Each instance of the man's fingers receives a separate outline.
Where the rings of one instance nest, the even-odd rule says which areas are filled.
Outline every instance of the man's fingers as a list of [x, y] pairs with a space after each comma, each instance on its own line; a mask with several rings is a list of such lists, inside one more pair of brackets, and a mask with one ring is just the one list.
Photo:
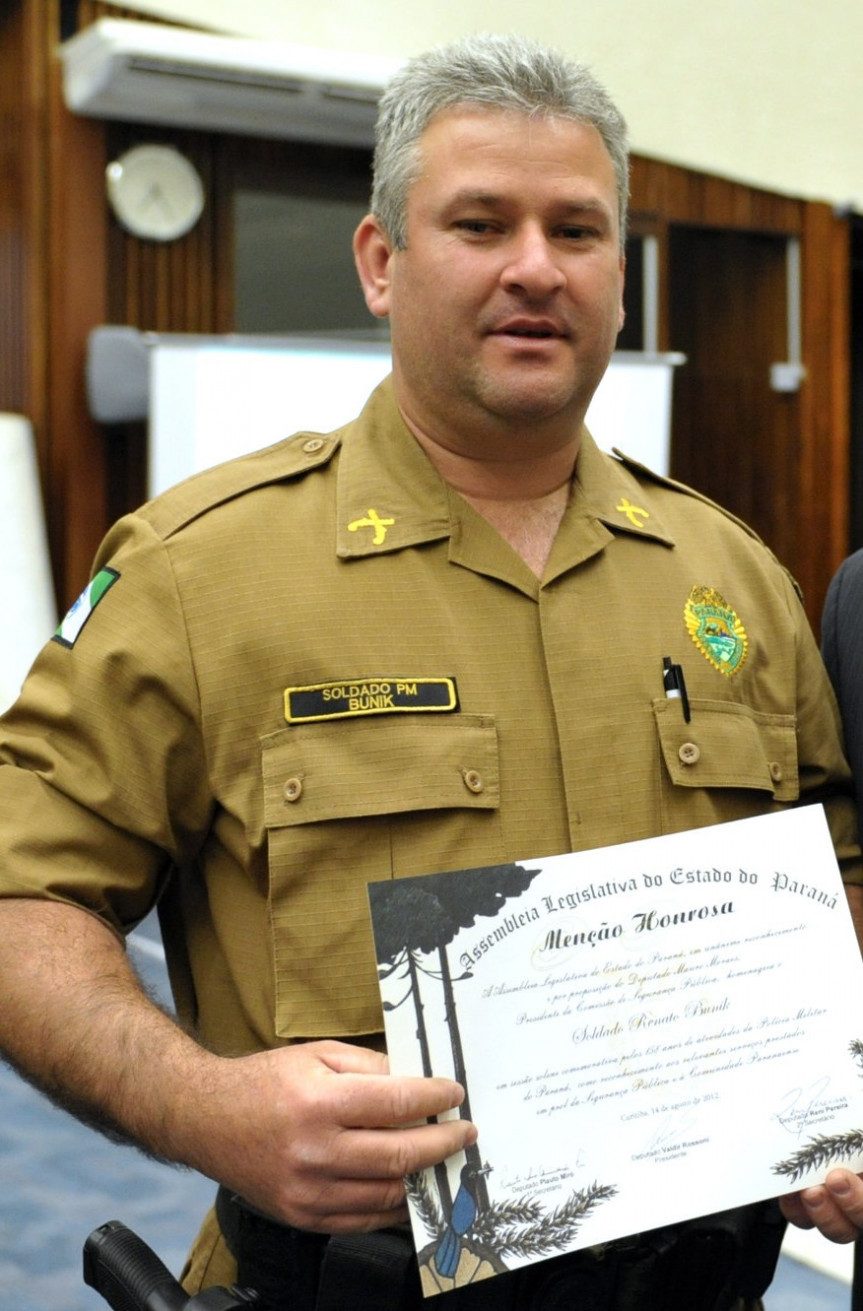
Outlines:
[[333, 1099], [333, 1119], [344, 1127], [353, 1129], [407, 1126], [439, 1116], [458, 1108], [464, 1100], [464, 1091], [460, 1085], [447, 1078], [344, 1075], [334, 1080], [328, 1091]]
[[473, 1144], [477, 1137], [476, 1127], [469, 1121], [454, 1119], [434, 1124], [394, 1130], [356, 1130], [348, 1132], [342, 1138], [344, 1153], [340, 1156], [338, 1171], [341, 1178], [399, 1179], [437, 1164]]
[[338, 1138], [338, 1150], [319, 1158], [307, 1155], [302, 1169], [284, 1177], [285, 1191], [280, 1201], [286, 1216], [300, 1228], [326, 1232], [365, 1232], [407, 1219], [403, 1176], [423, 1170], [462, 1150], [476, 1139], [476, 1129], [470, 1122], [457, 1119], [438, 1124], [396, 1129], [346, 1130]]
[[787, 1221], [799, 1228], [806, 1230], [814, 1228], [815, 1224], [806, 1210], [799, 1193], [785, 1195], [779, 1198], [779, 1203], [782, 1213]]
[[[344, 1130], [318, 1144], [306, 1144], [301, 1156], [295, 1156], [291, 1166], [298, 1177], [315, 1178], [340, 1186], [343, 1182], [365, 1180], [400, 1184], [404, 1177], [433, 1166], [473, 1144], [477, 1138], [477, 1129], [471, 1122], [457, 1119], [407, 1128]], [[394, 1205], [394, 1198], [389, 1198], [388, 1206]], [[374, 1205], [383, 1204], [380, 1198]]]
[[782, 1211], [790, 1221], [804, 1228], [817, 1227], [822, 1234], [832, 1241], [842, 1243], [850, 1242], [859, 1237], [863, 1222], [863, 1180], [846, 1169], [832, 1170], [823, 1185], [805, 1189], [798, 1193], [782, 1199]]
[[386, 1054], [336, 1041], [314, 1044], [314, 1054], [320, 1063], [322, 1075], [329, 1071], [342, 1077], [328, 1085], [335, 1121], [346, 1128], [362, 1128], [411, 1124], [443, 1114], [460, 1106], [464, 1099], [464, 1089], [455, 1081], [446, 1077], [389, 1076]]
[[836, 1224], [841, 1230], [841, 1236], [834, 1240], [844, 1242], [857, 1238], [863, 1225], [863, 1179], [846, 1169], [837, 1169], [830, 1172], [826, 1178], [824, 1187], [836, 1212]]

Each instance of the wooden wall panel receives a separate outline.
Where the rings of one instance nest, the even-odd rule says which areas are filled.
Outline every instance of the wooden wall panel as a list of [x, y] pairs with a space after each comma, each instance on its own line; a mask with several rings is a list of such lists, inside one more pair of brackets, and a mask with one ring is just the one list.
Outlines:
[[795, 529], [802, 544], [797, 578], [803, 588], [813, 625], [818, 632], [827, 582], [849, 550], [849, 495], [851, 460], [851, 233], [847, 220], [836, 215], [827, 204], [812, 203], [806, 206], [802, 246], [802, 354], [808, 371], [801, 388], [801, 439], [798, 479], [798, 495], [794, 510]]
[[20, 11], [6, 10], [0, 19], [0, 177], [0, 301], [5, 310], [0, 317], [0, 390], [6, 409], [19, 411], [25, 403], [26, 388], [24, 384], [24, 343], [27, 327], [34, 317], [27, 304], [26, 252], [21, 248], [26, 219], [30, 206], [27, 199], [25, 110], [21, 79], [13, 76], [16, 53], [23, 48], [23, 16]]
[[46, 337], [48, 350], [47, 475], [46, 502], [50, 538], [62, 610], [78, 595], [89, 577], [94, 551], [100, 539], [109, 509], [104, 467], [104, 435], [90, 415], [85, 390], [85, 362], [89, 330], [105, 321], [107, 277], [103, 131], [98, 123], [69, 114], [63, 104], [57, 65], [52, 63], [49, 130], [46, 145], [50, 191]]
[[47, 116], [46, 28], [39, 15], [21, 4], [6, 4], [0, 14], [0, 307], [0, 409], [27, 414], [34, 424], [40, 457], [44, 465], [47, 395], [45, 323], [48, 225], [47, 208], [47, 181], [43, 155]]
[[103, 128], [68, 114], [63, 105], [56, 48], [60, 38], [59, 0], [12, 0], [0, 19], [0, 274], [4, 335], [0, 349], [0, 408], [25, 413], [34, 426], [58, 602], [63, 608], [84, 584], [105, 506], [101, 436], [87, 413], [83, 383], [83, 351], [89, 326], [102, 320], [105, 255], [103, 187]]
[[[850, 279], [850, 226], [827, 206], [775, 194], [653, 160], [634, 157], [632, 171], [633, 229], [657, 232], [660, 238], [660, 349], [686, 351], [688, 342], [675, 335], [672, 307], [693, 327], [699, 322], [699, 352], [706, 352], [714, 324], [718, 349], [734, 349], [724, 330], [728, 297], [722, 298], [722, 256], [711, 262], [704, 243], [687, 246], [680, 233], [712, 232], [800, 238], [802, 255], [803, 357], [807, 372], [799, 393], [765, 395], [757, 378], [746, 379], [746, 360], [741, 358], [734, 382], [704, 375], [705, 357], [695, 362], [695, 370], [680, 369], [675, 383], [673, 472], [736, 511], [759, 531], [794, 573], [803, 588], [808, 615], [817, 633], [825, 590], [833, 571], [850, 547], [847, 503], [850, 465], [849, 296]], [[736, 276], [733, 312], [743, 346], [751, 334], [753, 358], [766, 359], [754, 306], [769, 317], [770, 295], [784, 302], [785, 288], [775, 273], [753, 271], [750, 298]], [[687, 307], [688, 281], [696, 281], [702, 308]], [[774, 339], [768, 352], [776, 362], [785, 358], [785, 341]], [[713, 282], [719, 296], [711, 311], [707, 308]], [[705, 433], [711, 433], [711, 449], [704, 450]]]
[[770, 365], [784, 359], [786, 346], [786, 245], [783, 237], [681, 225], [672, 227], [669, 258], [672, 268], [672, 339], [688, 359], [675, 378], [672, 468], [674, 475], [710, 496], [752, 526], [790, 568], [795, 569], [800, 541], [795, 529], [800, 421], [798, 396], [773, 392], [770, 383]]
[[703, 224], [709, 226], [768, 233], [798, 233], [802, 230], [804, 205], [801, 201], [722, 178], [639, 156], [633, 156], [631, 175], [631, 206], [634, 217], [643, 215], [661, 219], [665, 223]]

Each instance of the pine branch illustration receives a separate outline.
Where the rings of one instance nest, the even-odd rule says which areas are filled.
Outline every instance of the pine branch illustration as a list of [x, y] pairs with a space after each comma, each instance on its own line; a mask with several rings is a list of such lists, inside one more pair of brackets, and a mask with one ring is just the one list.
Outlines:
[[406, 1193], [409, 1201], [413, 1204], [422, 1223], [432, 1238], [440, 1239], [443, 1235], [445, 1228], [444, 1222], [434, 1197], [429, 1189], [425, 1173], [421, 1171], [407, 1176], [405, 1182]]
[[484, 1218], [489, 1217], [493, 1223], [505, 1224], [520, 1223], [534, 1223], [542, 1217], [543, 1212], [540, 1202], [534, 1198], [517, 1202], [493, 1204], [485, 1214]]
[[849, 1049], [852, 1055], [860, 1066], [863, 1067], [863, 1041], [859, 1040], [852, 1040], [849, 1045]]
[[500, 1255], [539, 1256], [567, 1246], [575, 1237], [584, 1218], [602, 1201], [614, 1195], [618, 1190], [613, 1186], [593, 1184], [586, 1189], [577, 1191], [562, 1205], [546, 1215], [535, 1201], [492, 1208], [477, 1221], [472, 1231], [479, 1241], [492, 1248]]
[[478, 1241], [483, 1245], [492, 1249], [502, 1258], [508, 1256], [522, 1256], [539, 1255], [549, 1250], [547, 1247], [537, 1246], [533, 1238], [534, 1230], [517, 1229], [513, 1227], [499, 1229], [489, 1236], [478, 1237]]
[[809, 1141], [805, 1146], [785, 1160], [778, 1163], [772, 1167], [773, 1173], [786, 1176], [793, 1184], [808, 1171], [821, 1168], [833, 1160], [851, 1157], [863, 1151], [863, 1131], [858, 1130], [842, 1135], [821, 1135]]
[[540, 1203], [534, 1199], [518, 1202], [492, 1203], [488, 1209], [479, 1215], [472, 1228], [472, 1232], [480, 1242], [489, 1245], [497, 1245], [501, 1234], [515, 1231], [515, 1227], [535, 1224], [542, 1219], [543, 1212]]
[[566, 1230], [568, 1234], [575, 1235], [583, 1218], [593, 1210], [598, 1203], [614, 1195], [618, 1190], [612, 1186], [594, 1184], [583, 1190], [579, 1190], [565, 1203], [553, 1211], [542, 1223], [539, 1228], [552, 1234], [557, 1230]]

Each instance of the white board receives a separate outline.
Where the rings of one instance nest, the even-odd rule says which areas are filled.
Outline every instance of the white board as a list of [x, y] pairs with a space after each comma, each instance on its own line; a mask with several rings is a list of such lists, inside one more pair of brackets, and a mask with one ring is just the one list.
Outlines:
[[21, 415], [0, 413], [0, 559], [3, 563], [2, 592], [6, 621], [0, 646], [0, 711], [6, 710], [16, 698], [32, 661], [57, 628], [57, 617], [33, 432], [29, 421]]
[[[150, 350], [150, 382], [149, 495], [154, 495], [192, 473], [272, 443], [301, 430], [327, 432], [354, 418], [375, 386], [390, 370], [389, 343], [325, 338], [286, 338], [198, 337], [167, 334], [153, 338]], [[660, 473], [668, 472], [673, 368], [681, 355], [615, 354], [588, 412], [587, 423], [601, 447], [616, 447]]]

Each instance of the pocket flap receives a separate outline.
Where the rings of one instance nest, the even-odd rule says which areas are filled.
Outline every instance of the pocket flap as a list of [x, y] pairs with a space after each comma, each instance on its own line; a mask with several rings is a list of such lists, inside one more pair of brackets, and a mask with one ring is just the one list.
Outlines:
[[447, 808], [498, 809], [500, 796], [497, 734], [493, 717], [461, 714], [444, 722], [430, 719], [375, 718], [297, 725], [262, 739], [265, 821], [269, 829], [336, 819]]
[[735, 788], [756, 789], [772, 795], [777, 801], [792, 802], [800, 797], [795, 716], [760, 713], [743, 704], [692, 699], [690, 723], [684, 722], [679, 702], [658, 699], [653, 706], [665, 766], [674, 784], [690, 788]]

